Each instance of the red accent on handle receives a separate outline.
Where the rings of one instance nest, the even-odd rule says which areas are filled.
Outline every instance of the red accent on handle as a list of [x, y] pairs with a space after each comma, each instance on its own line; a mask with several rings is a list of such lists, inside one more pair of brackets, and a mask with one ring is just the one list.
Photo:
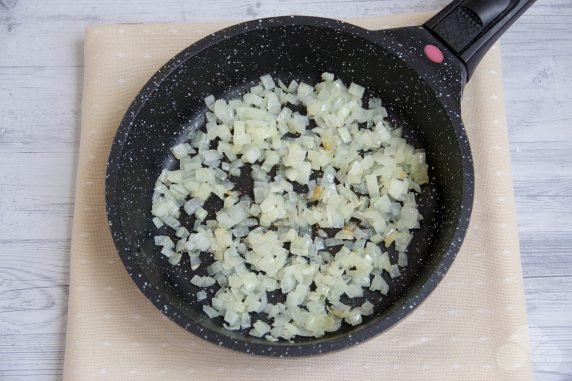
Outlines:
[[444, 61], [444, 57], [443, 53], [437, 46], [428, 44], [424, 48], [424, 52], [427, 58], [432, 62], [439, 64], [443, 62]]

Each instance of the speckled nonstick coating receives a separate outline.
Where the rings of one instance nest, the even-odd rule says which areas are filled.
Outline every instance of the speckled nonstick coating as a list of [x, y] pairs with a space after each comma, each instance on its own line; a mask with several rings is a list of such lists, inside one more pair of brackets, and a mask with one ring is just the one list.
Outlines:
[[[107, 169], [106, 192], [107, 212], [114, 242], [128, 273], [141, 290], [162, 313], [190, 332], [218, 345], [253, 354], [275, 356], [294, 356], [313, 355], [341, 349], [363, 342], [391, 327], [413, 311], [431, 292], [444, 276], [458, 252], [466, 232], [472, 207], [474, 174], [470, 149], [460, 115], [460, 100], [465, 78], [465, 67], [421, 26], [380, 31], [371, 31], [335, 20], [297, 16], [262, 19], [239, 24], [210, 35], [182, 51], [155, 74], [136, 97], [122, 121], [112, 146]], [[353, 81], [368, 88], [366, 96], [380, 97], [388, 109], [393, 125], [403, 127], [409, 143], [426, 149], [431, 182], [417, 199], [424, 219], [408, 250], [409, 264], [397, 279], [384, 278], [390, 285], [390, 293], [382, 298], [378, 292], [366, 291], [364, 298], [358, 298], [350, 304], [361, 305], [366, 298], [375, 305], [375, 313], [358, 326], [352, 327], [344, 323], [339, 331], [317, 338], [301, 338], [273, 343], [248, 335], [246, 331], [227, 331], [222, 326], [222, 318], [210, 319], [202, 312], [202, 305], [209, 302], [216, 288], [208, 289], [209, 299], [196, 301], [197, 288], [189, 282], [194, 274], [205, 275], [207, 266], [212, 260], [205, 252], [200, 257], [206, 262], [195, 272], [191, 270], [187, 255], [178, 266], [171, 266], [153, 243], [153, 235], [174, 233], [165, 228], [156, 229], [151, 220], [151, 199], [155, 180], [163, 168], [172, 168], [177, 165], [168, 148], [183, 140], [190, 129], [204, 128], [204, 98], [208, 95], [229, 98], [244, 92], [265, 73], [286, 81], [293, 79], [316, 83], [324, 71], [333, 73], [347, 84]], [[444, 52], [445, 59], [442, 64], [431, 63], [424, 55], [423, 49], [426, 44], [434, 44]], [[235, 180], [243, 195], [252, 191], [252, 180], [246, 174]], [[206, 205], [211, 219], [222, 203], [213, 196]], [[390, 249], [391, 261], [396, 262], [396, 253]], [[192, 227], [192, 220], [182, 221]]]

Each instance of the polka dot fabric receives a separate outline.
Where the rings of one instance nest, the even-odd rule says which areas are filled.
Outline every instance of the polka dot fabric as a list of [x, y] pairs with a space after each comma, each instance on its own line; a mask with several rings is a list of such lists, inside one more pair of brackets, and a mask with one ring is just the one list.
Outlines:
[[[343, 351], [316, 357], [288, 359], [257, 357], [219, 347], [192, 335], [164, 317], [143, 295], [129, 278], [116, 253], [107, 224], [104, 195], [106, 161], [115, 132], [131, 101], [149, 77], [172, 56], [198, 39], [228, 24], [196, 24], [192, 25], [112, 25], [87, 28], [85, 43], [85, 65], [81, 139], [72, 245], [68, 326], [64, 380], [268, 380], [371, 380], [375, 379], [442, 380], [528, 380], [532, 377], [513, 195], [507, 133], [503, 100], [500, 53], [496, 47], [486, 56], [466, 89], [463, 105], [463, 115], [474, 155], [476, 186], [474, 210], [471, 224], [460, 254], [442, 283], [414, 313], [385, 333], [363, 344]], [[403, 15], [350, 21], [366, 28], [375, 29], [421, 24], [428, 15]]]

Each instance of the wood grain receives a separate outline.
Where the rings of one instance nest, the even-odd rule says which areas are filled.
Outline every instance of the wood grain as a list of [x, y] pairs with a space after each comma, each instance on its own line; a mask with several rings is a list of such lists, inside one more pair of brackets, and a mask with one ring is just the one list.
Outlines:
[[[37, 1], [1, 0], [0, 9], [0, 380], [52, 380], [61, 378], [64, 349], [69, 253], [81, 97], [83, 61], [83, 30], [89, 24], [131, 22], [191, 22], [227, 19], [234, 20], [289, 14], [303, 14], [346, 18], [420, 11], [434, 11], [445, 5], [447, 0], [291, 0], [222, 0], [209, 2], [169, 0], [158, 2], [138, 0], [117, 1], [113, 0]], [[504, 78], [515, 191], [535, 375], [538, 380], [572, 380], [572, 157], [572, 2], [568, 0], [545, 0], [536, 3], [503, 38]]]

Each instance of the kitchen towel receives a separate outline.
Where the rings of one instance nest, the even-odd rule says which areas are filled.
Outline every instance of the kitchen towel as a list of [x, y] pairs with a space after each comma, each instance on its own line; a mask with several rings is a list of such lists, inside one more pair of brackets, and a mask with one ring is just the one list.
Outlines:
[[[476, 183], [473, 215], [467, 235], [457, 259], [443, 281], [426, 301], [397, 326], [365, 343], [340, 352], [315, 357], [287, 359], [257, 357], [218, 347], [187, 332], [163, 316], [138, 290], [127, 274], [115, 250], [107, 223], [104, 195], [106, 162], [116, 130], [131, 101], [150, 76], [173, 55], [200, 38], [223, 27], [229, 23], [175, 25], [113, 25], [88, 27], [85, 39], [85, 65], [80, 147], [72, 239], [69, 307], [64, 380], [315, 380], [530, 380], [532, 376], [512, 185], [508, 140], [503, 97], [500, 50], [496, 44], [483, 60], [467, 87], [463, 102], [463, 115], [474, 156]], [[421, 24], [428, 15], [401, 15], [350, 21], [366, 28], [374, 29]]]

